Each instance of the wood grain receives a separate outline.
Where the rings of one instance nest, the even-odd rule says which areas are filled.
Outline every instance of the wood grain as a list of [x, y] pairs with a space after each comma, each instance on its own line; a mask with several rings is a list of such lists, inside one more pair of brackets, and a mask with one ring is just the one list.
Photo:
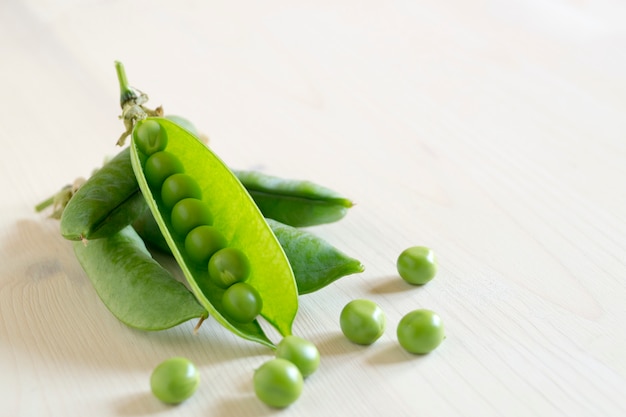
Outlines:
[[[626, 340], [624, 300], [626, 296], [626, 117], [626, 6], [620, 1], [521, 0], [388, 2], [325, 1], [211, 2], [194, 1], [60, 2], [6, 0], [0, 4], [0, 141], [2, 145], [0, 172], [0, 393], [0, 416], [246, 416], [275, 414], [254, 397], [251, 381], [253, 370], [272, 355], [266, 348], [238, 339], [209, 319], [196, 336], [191, 322], [165, 332], [143, 333], [124, 327], [102, 305], [71, 251], [71, 244], [60, 237], [57, 222], [33, 211], [34, 205], [77, 177], [87, 175], [113, 153], [122, 128], [113, 60], [124, 61], [130, 80], [170, 113], [185, 115], [210, 137], [212, 147], [230, 165], [286, 177], [310, 179], [342, 192], [358, 203], [342, 221], [310, 230], [366, 264], [366, 271], [302, 298], [294, 331], [318, 344], [322, 357], [321, 369], [307, 380], [301, 400], [280, 414], [291, 416], [621, 416], [626, 415]], [[148, 376], [158, 361], [174, 355], [186, 355], [200, 366], [203, 385], [194, 397], [177, 408], [160, 404], [149, 394]], [[447, 340], [432, 354], [416, 357], [400, 350], [394, 327], [405, 312], [422, 307], [437, 310], [446, 324]], [[339, 332], [338, 313], [349, 300], [362, 297], [378, 301], [387, 314], [388, 329], [378, 343], [366, 348], [350, 344]], [[417, 244], [433, 247], [441, 268], [434, 282], [413, 288], [398, 278], [395, 259], [404, 248]]]

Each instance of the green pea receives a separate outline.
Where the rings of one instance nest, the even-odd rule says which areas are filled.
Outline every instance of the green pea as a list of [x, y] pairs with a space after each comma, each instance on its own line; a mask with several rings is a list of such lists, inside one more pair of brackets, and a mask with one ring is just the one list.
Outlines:
[[399, 322], [397, 328], [397, 337], [400, 344], [406, 351], [416, 354], [425, 354], [430, 352], [439, 346], [445, 337], [443, 324], [441, 318], [434, 311], [423, 309], [419, 309], [407, 313]]
[[150, 378], [150, 384], [152, 392], [159, 400], [169, 404], [178, 404], [191, 397], [196, 391], [200, 381], [200, 377], [197, 367], [189, 360], [182, 357], [174, 357], [161, 362], [153, 371]]
[[208, 263], [211, 256], [220, 249], [224, 248], [228, 243], [223, 235], [216, 227], [208, 225], [201, 225], [190, 231], [185, 238], [184, 245], [186, 252], [191, 260], [199, 264], [204, 264]]
[[213, 222], [213, 217], [207, 205], [201, 200], [193, 198], [187, 198], [176, 203], [172, 209], [171, 218], [172, 227], [179, 236], [185, 236], [195, 227], [203, 225], [211, 225]]
[[149, 156], [156, 152], [164, 150], [166, 148], [168, 141], [167, 132], [162, 128], [160, 124], [152, 120], [147, 120], [137, 124], [133, 132], [138, 149], [144, 154]]
[[60, 221], [60, 230], [63, 237], [70, 240], [97, 239], [110, 236], [118, 232], [148, 210], [132, 170], [131, 161], [129, 157], [130, 150], [126, 148], [92, 175], [77, 191], [71, 198], [63, 210]]
[[298, 369], [294, 364], [287, 360], [279, 358], [275, 358], [268, 361], [261, 365], [254, 373], [253, 382], [255, 393], [260, 400], [271, 407], [280, 408], [284, 408], [292, 404], [300, 397], [304, 384], [302, 375]]
[[340, 316], [340, 326], [343, 333], [348, 339], [354, 343], [364, 345], [370, 345], [380, 338], [384, 332], [386, 325], [386, 318], [382, 310], [377, 304], [370, 300], [362, 299], [355, 299], [348, 303], [342, 310]]
[[130, 327], [148, 331], [164, 330], [194, 318], [205, 316], [207, 311], [198, 302], [192, 293], [168, 271], [159, 265], [151, 256], [141, 239], [132, 228], [128, 226], [112, 236], [91, 241], [86, 245], [79, 241], [74, 242], [73, 248], [79, 262], [102, 302], [116, 318]]
[[276, 353], [276, 357], [288, 360], [296, 365], [304, 378], [314, 373], [318, 368], [320, 361], [320, 355], [318, 349], [312, 342], [300, 337], [292, 335], [288, 335], [283, 338], [277, 346]]
[[165, 151], [161, 151], [153, 154], [147, 159], [144, 168], [147, 181], [151, 188], [156, 189], [160, 189], [165, 179], [175, 174], [184, 172], [183, 166], [178, 158], [170, 152]]
[[222, 288], [227, 288], [235, 283], [244, 281], [250, 273], [250, 264], [248, 258], [241, 250], [234, 248], [225, 248], [218, 251], [212, 255], [209, 261], [208, 266], [209, 275], [212, 281], [218, 286]]
[[222, 301], [225, 312], [230, 318], [240, 323], [248, 323], [253, 321], [261, 312], [263, 304], [261, 297], [257, 290], [249, 284], [242, 282], [238, 282], [229, 287], [224, 293]]
[[183, 173], [171, 175], [171, 176], [164, 180], [161, 190], [161, 199], [163, 203], [167, 208], [172, 209], [176, 203], [186, 198], [190, 198], [201, 199], [202, 195], [201, 191], [195, 179], [188, 175]]
[[400, 254], [397, 260], [397, 269], [401, 277], [407, 282], [414, 285], [422, 285], [433, 279], [437, 271], [437, 265], [434, 253], [431, 249], [423, 246], [415, 246], [406, 249]]

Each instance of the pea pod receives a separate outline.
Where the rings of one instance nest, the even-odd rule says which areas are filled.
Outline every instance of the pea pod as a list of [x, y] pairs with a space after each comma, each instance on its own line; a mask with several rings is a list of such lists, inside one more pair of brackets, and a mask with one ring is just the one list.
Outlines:
[[[329, 243], [310, 232], [283, 224], [272, 219], [265, 219], [280, 243], [291, 265], [300, 295], [311, 293], [323, 288], [342, 277], [364, 271], [364, 267], [361, 262], [347, 255]], [[146, 212], [134, 222], [133, 226], [148, 246], [167, 253], [171, 253], [167, 244], [150, 212]]]
[[347, 255], [324, 240], [305, 230], [294, 228], [271, 219], [266, 219], [279, 241], [289, 260], [295, 275], [299, 294], [308, 294], [316, 291], [347, 275], [363, 272], [364, 268], [360, 261]]
[[66, 238], [72, 240], [88, 240], [111, 236], [129, 224], [147, 209], [132, 171], [129, 148], [121, 152], [96, 172], [79, 188], [66, 205], [61, 216], [60, 229], [62, 235]]
[[[296, 283], [289, 263], [279, 243], [252, 199], [238, 180], [220, 159], [194, 136], [176, 124], [164, 118], [148, 118], [135, 125], [130, 146], [132, 167], [143, 195], [159, 227], [198, 301], [223, 326], [241, 337], [273, 347], [274, 343], [266, 336], [257, 319], [244, 324], [234, 319], [225, 312], [223, 298], [226, 291], [212, 281], [206, 265], [196, 261], [196, 254], [184, 244], [191, 232], [186, 237], [174, 232], [170, 218], [172, 205], [183, 196], [179, 191], [192, 192], [192, 197], [202, 200], [212, 214], [214, 221], [212, 227], [220, 233], [229, 247], [242, 251], [248, 258], [251, 271], [247, 281], [258, 293], [263, 301], [261, 316], [282, 335], [290, 335], [298, 304]], [[151, 133], [143, 135], [142, 125], [157, 123], [161, 133], [159, 137], [165, 144], [164, 151], [178, 159], [184, 168], [184, 173], [171, 174], [160, 186], [150, 185], [145, 171], [149, 161], [143, 150], [156, 145]], [[171, 179], [178, 176], [185, 176], [187, 185], [170, 187]]]
[[333, 190], [309, 181], [284, 179], [254, 171], [235, 170], [234, 173], [246, 188], [263, 214], [267, 217], [295, 227], [304, 227], [333, 222], [343, 218], [353, 203]]
[[131, 227], [126, 227], [119, 232], [105, 238], [95, 240], [86, 245], [81, 242], [74, 242], [74, 249], [76, 256], [100, 298], [113, 315], [130, 327], [152, 331], [170, 328], [188, 320], [205, 316], [206, 310], [186, 287], [163, 268], [151, 257], [142, 240]]

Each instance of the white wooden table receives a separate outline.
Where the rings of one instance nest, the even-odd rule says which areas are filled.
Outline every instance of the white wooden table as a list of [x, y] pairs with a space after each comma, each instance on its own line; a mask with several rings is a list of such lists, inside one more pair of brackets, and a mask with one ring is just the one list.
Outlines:
[[[209, 319], [195, 336], [192, 321], [165, 332], [147, 333], [132, 330], [117, 321], [101, 303], [54, 221], [34, 212], [33, 206], [78, 176], [86, 176], [117, 150], [114, 143], [122, 129], [113, 60], [124, 61], [131, 83], [149, 94], [153, 104], [190, 119], [211, 138], [211, 146], [230, 166], [319, 182], [351, 197], [357, 204], [344, 220], [310, 230], [366, 264], [366, 271], [302, 298], [294, 332], [317, 343], [323, 357], [320, 370], [307, 380], [301, 399], [280, 414], [287, 416], [626, 416], [626, 4], [620, 1], [512, 0], [469, 2], [460, 0], [375, 2], [347, 1], [81, 1], [3, 0], [0, 4], [0, 248], [0, 416], [250, 416], [275, 414], [253, 395], [252, 371], [271, 356], [269, 349], [236, 337]], [[159, 361], [175, 354], [189, 357], [199, 365], [203, 383], [194, 397], [177, 407], [162, 406], [149, 392], [148, 375]], [[433, 353], [418, 358], [400, 350], [394, 328], [404, 313], [420, 307], [436, 310], [446, 323], [447, 340]], [[345, 341], [337, 324], [341, 308], [355, 297], [377, 301], [388, 315], [388, 330], [376, 344], [363, 348]], [[397, 254], [412, 244], [431, 246], [438, 255], [440, 269], [436, 279], [421, 288], [401, 282], [394, 267]]]

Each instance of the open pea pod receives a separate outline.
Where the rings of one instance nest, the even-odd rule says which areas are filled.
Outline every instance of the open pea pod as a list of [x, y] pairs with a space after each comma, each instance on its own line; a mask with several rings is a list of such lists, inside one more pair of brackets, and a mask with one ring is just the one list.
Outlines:
[[[297, 288], [292, 270], [284, 251], [249, 194], [224, 163], [206, 146], [186, 130], [169, 120], [162, 118], [149, 118], [135, 125], [135, 132], [147, 121], [156, 121], [168, 139], [166, 151], [176, 157], [182, 164], [185, 173], [196, 181], [200, 189], [202, 202], [206, 204], [213, 217], [213, 225], [224, 236], [228, 246], [242, 251], [247, 256], [250, 266], [250, 274], [246, 282], [257, 290], [263, 302], [260, 315], [283, 336], [291, 334], [293, 322], [298, 310]], [[145, 171], [146, 156], [138, 146], [137, 134], [133, 134], [131, 145], [131, 160], [133, 169], [143, 195], [161, 231], [192, 290], [198, 300], [218, 322], [234, 333], [246, 339], [274, 347], [257, 320], [247, 323], [242, 323], [232, 319], [225, 311], [222, 299], [225, 290], [211, 281], [206, 265], [196, 264], [185, 246], [185, 237], [175, 232], [170, 219], [171, 209], [164, 203], [159, 190], [149, 184]]]

